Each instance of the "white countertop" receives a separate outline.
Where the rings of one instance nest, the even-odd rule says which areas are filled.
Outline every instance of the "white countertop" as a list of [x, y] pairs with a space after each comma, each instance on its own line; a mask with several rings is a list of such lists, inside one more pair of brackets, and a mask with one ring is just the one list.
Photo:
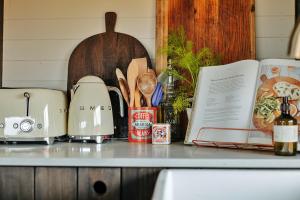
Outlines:
[[300, 154], [293, 157], [286, 157], [274, 156], [272, 152], [222, 149], [200, 147], [183, 145], [182, 143], [177, 143], [169, 145], [135, 144], [124, 141], [113, 141], [105, 144], [62, 143], [56, 143], [50, 146], [42, 145], [34, 145], [30, 144], [24, 145], [0, 145], [0, 166], [68, 166], [81, 167], [85, 166], [96, 167], [163, 167], [186, 168], [296, 168], [300, 169]]

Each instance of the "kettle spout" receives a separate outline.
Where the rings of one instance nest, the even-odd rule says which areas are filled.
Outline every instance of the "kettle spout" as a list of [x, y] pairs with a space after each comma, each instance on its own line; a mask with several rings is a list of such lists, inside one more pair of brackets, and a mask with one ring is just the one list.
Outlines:
[[124, 106], [123, 99], [122, 95], [120, 91], [117, 87], [107, 86], [108, 91], [113, 91], [117, 93], [119, 97], [120, 112], [120, 116], [123, 117], [124, 117]]

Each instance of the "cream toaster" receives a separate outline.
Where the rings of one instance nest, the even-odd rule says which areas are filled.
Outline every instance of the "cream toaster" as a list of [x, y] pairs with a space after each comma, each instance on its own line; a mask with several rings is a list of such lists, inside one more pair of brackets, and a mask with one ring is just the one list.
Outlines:
[[9, 142], [45, 142], [51, 145], [56, 137], [65, 135], [67, 131], [67, 100], [66, 96], [62, 91], [47, 89], [30, 88], [10, 89], [2, 88], [0, 91], [0, 141]]

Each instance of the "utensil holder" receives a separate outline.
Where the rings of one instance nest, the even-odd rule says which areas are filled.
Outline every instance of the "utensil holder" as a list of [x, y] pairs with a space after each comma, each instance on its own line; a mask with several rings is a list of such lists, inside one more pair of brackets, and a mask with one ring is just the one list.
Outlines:
[[157, 122], [157, 108], [155, 107], [129, 107], [128, 110], [128, 140], [129, 142], [140, 143], [151, 143], [152, 141], [152, 125]]

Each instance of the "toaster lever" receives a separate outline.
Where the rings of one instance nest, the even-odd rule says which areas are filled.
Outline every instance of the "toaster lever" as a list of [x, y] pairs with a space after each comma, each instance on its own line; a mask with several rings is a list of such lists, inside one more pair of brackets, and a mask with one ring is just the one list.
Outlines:
[[29, 104], [30, 94], [28, 92], [24, 92], [24, 96], [26, 99], [26, 116], [29, 116]]

